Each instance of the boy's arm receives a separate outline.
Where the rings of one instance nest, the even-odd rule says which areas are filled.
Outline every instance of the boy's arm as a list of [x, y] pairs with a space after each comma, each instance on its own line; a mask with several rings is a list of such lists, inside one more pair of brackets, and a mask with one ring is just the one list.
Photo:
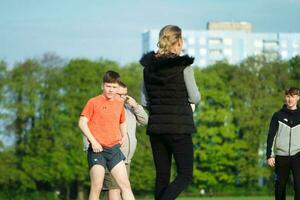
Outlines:
[[85, 136], [91, 143], [92, 148], [94, 152], [100, 152], [104, 149], [102, 147], [97, 141], [92, 134], [88, 126], [88, 118], [84, 116], [80, 116], [78, 124], [80, 129], [81, 129], [82, 132]]
[[135, 115], [137, 120], [137, 124], [140, 125], [147, 125], [148, 123], [148, 115], [144, 109], [141, 105], [139, 105], [135, 108], [133, 108], [133, 111]]
[[127, 136], [127, 128], [126, 121], [124, 121], [124, 122], [120, 124], [120, 130], [122, 138], [121, 140], [121, 144], [123, 144]]
[[127, 96], [127, 99], [126, 104], [131, 107], [130, 111], [135, 115], [137, 122], [138, 125], [146, 125], [148, 122], [148, 115], [142, 106], [137, 103], [135, 99], [130, 96]]
[[267, 140], [267, 146], [266, 151], [267, 163], [272, 167], [276, 166], [275, 165], [275, 160], [272, 154], [272, 149], [274, 141], [274, 139], [278, 130], [278, 122], [276, 116], [276, 112], [272, 117], [269, 127], [269, 130]]

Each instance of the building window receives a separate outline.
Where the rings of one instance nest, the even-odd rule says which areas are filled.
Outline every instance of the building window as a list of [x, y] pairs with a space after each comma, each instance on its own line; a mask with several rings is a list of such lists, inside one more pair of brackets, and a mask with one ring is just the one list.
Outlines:
[[227, 56], [232, 56], [232, 49], [224, 49], [224, 55]]
[[189, 38], [188, 41], [189, 46], [190, 45], [194, 45], [195, 43], [195, 39], [193, 38]]
[[298, 54], [299, 56], [299, 52], [298, 51], [294, 51], [292, 54], [293, 57], [297, 56]]
[[261, 54], [261, 52], [259, 51], [255, 51], [254, 54], [256, 56]]
[[202, 59], [199, 61], [199, 65], [202, 66], [206, 66], [206, 60]]
[[212, 57], [218, 57], [222, 55], [222, 50], [218, 49], [214, 49], [209, 51], [209, 56]]
[[218, 60], [209, 60], [208, 63], [208, 65], [212, 65], [216, 63]]
[[228, 62], [231, 64], [233, 64], [234, 63], [232, 58], [228, 58]]
[[188, 49], [188, 54], [192, 56], [196, 55], [195, 54], [195, 49]]
[[293, 49], [294, 48], [298, 48], [299, 46], [299, 42], [295, 40], [292, 42]]
[[199, 39], [199, 44], [202, 45], [206, 45], [206, 38], [202, 37]]
[[218, 38], [212, 38], [210, 39], [209, 40], [209, 45], [221, 45], [222, 43], [222, 39]]
[[288, 41], [284, 40], [280, 42], [280, 46], [283, 48], [287, 48], [287, 42]]
[[264, 47], [266, 50], [270, 50], [278, 48], [278, 42], [276, 41], [264, 41]]
[[281, 56], [283, 59], [287, 59], [288, 55], [288, 52], [286, 51], [281, 51]]
[[203, 48], [202, 47], [199, 51], [200, 55], [205, 56], [207, 54], [207, 50]]
[[262, 48], [263, 47], [263, 43], [262, 40], [255, 40], [254, 45], [256, 48]]
[[224, 38], [224, 42], [223, 40], [224, 44], [224, 45], [228, 45], [228, 46], [232, 45], [233, 42], [231, 38]]
[[278, 59], [279, 56], [279, 52], [274, 51], [272, 52], [265, 52], [264, 55], [265, 55], [267, 59], [272, 60]]

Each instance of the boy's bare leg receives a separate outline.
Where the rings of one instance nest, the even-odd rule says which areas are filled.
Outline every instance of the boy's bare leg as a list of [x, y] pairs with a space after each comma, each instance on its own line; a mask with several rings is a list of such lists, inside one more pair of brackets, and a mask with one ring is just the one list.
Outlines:
[[89, 200], [99, 200], [100, 194], [102, 188], [105, 171], [104, 167], [100, 165], [94, 165], [90, 170], [90, 175], [91, 185], [89, 197]]
[[124, 161], [120, 161], [111, 171], [111, 173], [115, 179], [121, 190], [122, 199], [125, 200], [133, 200], [135, 199], [133, 194], [131, 188], [127, 172], [126, 167]]
[[121, 195], [121, 190], [119, 189], [112, 189], [106, 192], [105, 200], [122, 200]]

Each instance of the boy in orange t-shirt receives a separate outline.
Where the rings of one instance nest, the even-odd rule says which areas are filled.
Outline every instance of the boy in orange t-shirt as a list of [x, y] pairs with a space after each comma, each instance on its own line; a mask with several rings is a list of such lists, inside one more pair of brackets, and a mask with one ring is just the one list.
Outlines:
[[89, 200], [98, 200], [102, 186], [106, 167], [111, 173], [120, 187], [123, 200], [134, 200], [134, 197], [131, 188], [124, 161], [125, 157], [120, 150], [120, 144], [122, 144], [127, 134], [127, 130], [125, 118], [125, 114], [123, 102], [115, 99], [116, 92], [119, 86], [120, 77], [119, 74], [113, 71], [107, 71], [103, 77], [103, 85], [102, 87], [103, 91], [101, 95], [91, 98], [84, 107], [79, 120], [79, 126], [83, 133], [87, 138], [90, 144], [87, 155], [90, 172], [91, 186], [89, 197]]

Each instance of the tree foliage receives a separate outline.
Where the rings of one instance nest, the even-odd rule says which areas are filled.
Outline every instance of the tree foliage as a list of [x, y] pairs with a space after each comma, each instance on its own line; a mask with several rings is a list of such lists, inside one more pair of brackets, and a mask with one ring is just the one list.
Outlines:
[[[86, 155], [82, 147], [82, 135], [77, 125], [80, 112], [89, 98], [96, 96], [101, 92], [102, 77], [105, 71], [112, 70], [119, 72], [123, 81], [128, 86], [129, 94], [140, 101], [140, 92], [142, 80], [142, 67], [137, 63], [131, 63], [122, 67], [116, 62], [102, 59], [93, 61], [86, 59], [74, 59], [64, 63], [58, 56], [44, 56], [42, 61], [28, 59], [22, 63], [17, 63], [12, 69], [7, 69], [5, 62], [0, 62], [0, 134], [10, 139], [12, 145], [4, 144], [6, 140], [2, 139], [0, 146], [0, 188], [22, 192], [43, 191], [57, 194], [63, 199], [83, 199], [89, 187], [89, 180]], [[269, 61], [263, 57], [252, 57], [237, 65], [220, 62], [203, 69], [195, 68], [196, 81], [202, 96], [201, 103], [197, 106], [194, 116], [198, 132], [193, 135], [194, 149], [194, 178], [191, 187], [197, 190], [204, 189], [211, 192], [225, 192], [226, 188], [253, 188], [257, 187], [258, 180], [262, 180], [262, 186], [272, 182], [271, 172], [264, 163], [264, 152], [269, 121], [272, 113], [279, 109], [283, 102], [283, 90], [292, 85], [299, 85], [299, 55], [288, 61]], [[136, 153], [131, 166], [131, 182], [134, 192], [139, 194], [153, 191], [155, 173], [149, 140], [145, 133], [145, 127], [139, 127], [137, 131], [138, 144]]]

